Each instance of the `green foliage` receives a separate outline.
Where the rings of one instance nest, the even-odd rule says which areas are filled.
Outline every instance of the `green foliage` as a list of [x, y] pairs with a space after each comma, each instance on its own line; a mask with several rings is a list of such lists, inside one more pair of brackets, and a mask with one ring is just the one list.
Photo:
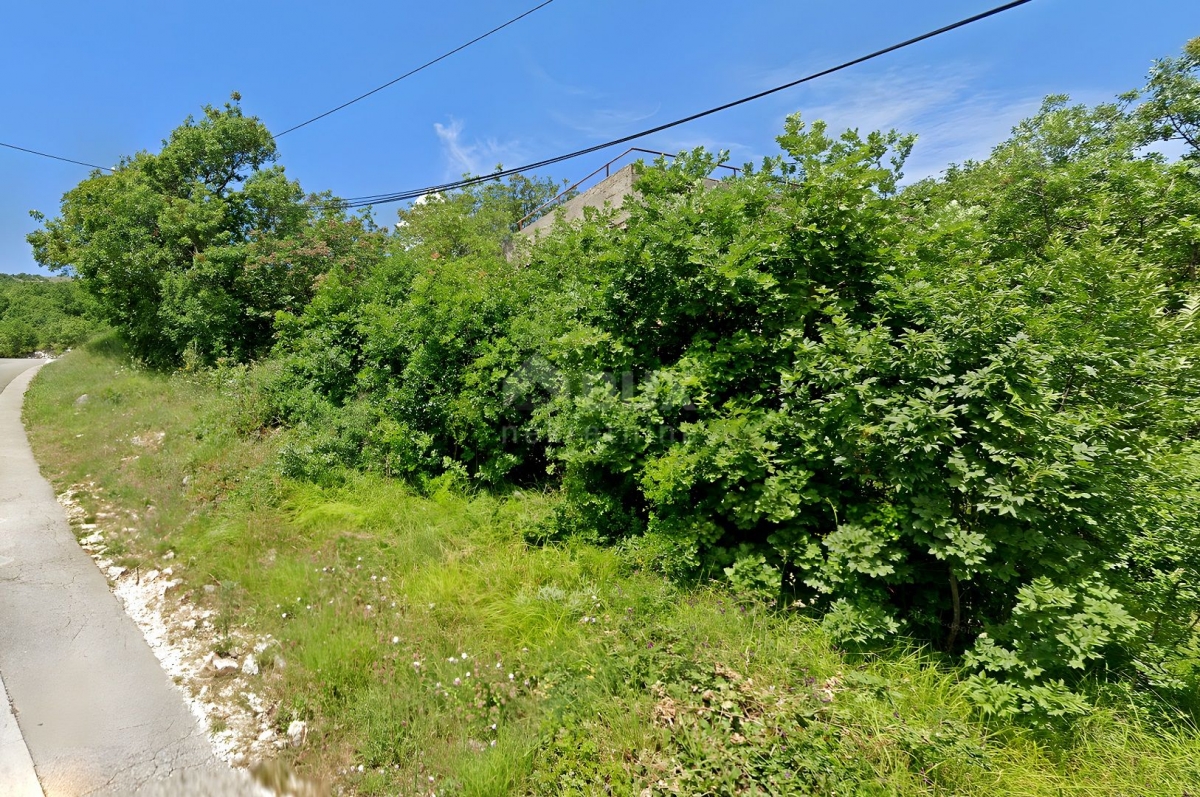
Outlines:
[[[1003, 718], [978, 718], [957, 671], [936, 655], [907, 653], [899, 645], [883, 656], [843, 655], [811, 619], [771, 609], [720, 584], [691, 586], [657, 575], [645, 562], [669, 553], [653, 535], [629, 539], [620, 547], [580, 543], [529, 545], [527, 539], [561, 499], [528, 489], [506, 496], [445, 490], [423, 497], [399, 481], [348, 472], [337, 487], [281, 479], [274, 456], [298, 430], [241, 435], [229, 420], [259, 412], [247, 396], [273, 376], [235, 367], [169, 375], [132, 365], [111, 338], [76, 350], [33, 380], [25, 407], [34, 451], [60, 489], [88, 484], [78, 498], [131, 571], [173, 566], [181, 598], [211, 616], [222, 649], [242, 659], [269, 633], [272, 643], [258, 654], [262, 675], [236, 677], [267, 704], [272, 725], [281, 735], [294, 719], [309, 725], [302, 748], [280, 753], [279, 766], [347, 793], [383, 795], [721, 794], [1045, 795], [1185, 794], [1200, 784], [1200, 739], [1193, 726], [1158, 721], [1124, 698], [1075, 722], [1068, 732], [1035, 732]], [[160, 448], [135, 448], [132, 437], [163, 431]], [[97, 399], [75, 406], [82, 392]]]
[[419, 257], [442, 258], [473, 258], [493, 259], [512, 252], [521, 242], [513, 233], [514, 225], [557, 195], [558, 187], [554, 180], [529, 178], [515, 174], [505, 182], [494, 180], [447, 194], [437, 193], [426, 195], [398, 213], [397, 238], [401, 248], [414, 251]]
[[1187, 42], [1181, 57], [1161, 59], [1154, 64], [1143, 92], [1146, 101], [1138, 109], [1137, 119], [1142, 123], [1146, 137], [1151, 140], [1182, 141], [1190, 148], [1187, 157], [1193, 160], [1200, 159], [1200, 36]]
[[494, 485], [507, 477], [517, 479], [538, 468], [539, 452], [527, 426], [537, 377], [523, 362], [539, 333], [519, 318], [538, 293], [547, 291], [540, 277], [506, 258], [508, 230], [532, 205], [554, 195], [555, 183], [515, 178], [506, 183], [490, 183], [445, 197], [435, 196], [401, 213], [401, 225], [385, 251], [354, 269], [340, 266], [326, 275], [310, 303], [301, 313], [280, 315], [276, 350], [299, 397], [281, 414], [314, 433], [289, 454], [294, 472], [324, 468], [334, 462], [418, 480], [454, 470]]
[[554, 189], [518, 180], [427, 200], [406, 211], [385, 255], [330, 272], [305, 310], [280, 316], [274, 416], [300, 428], [282, 454], [288, 475], [322, 481], [346, 465], [422, 481], [434, 476], [493, 484], [558, 479], [564, 496], [551, 526], [535, 534], [622, 543], [632, 562], [676, 577], [723, 576], [742, 594], [807, 608], [844, 645], [875, 646], [901, 634], [966, 658], [977, 673], [974, 693], [994, 710], [1059, 715], [1081, 711], [1086, 685], [1120, 679], [1186, 700], [1197, 683], [1187, 657], [1193, 643], [1200, 546], [1200, 468], [1190, 443], [1200, 391], [1195, 315], [1200, 187], [1189, 165], [1144, 152], [1155, 118], [1184, 130], [1197, 84], [1189, 55], [1157, 65], [1140, 106], [1132, 95], [1090, 109], [1053, 96], [985, 161], [951, 168], [943, 178], [899, 188], [912, 137], [891, 133], [830, 135], [825, 126], [788, 119], [779, 156], [712, 190], [707, 179], [720, 159], [700, 151], [645, 167], [620, 215], [589, 210], [581, 224], [559, 224], [528, 253], [513, 247], [509, 226]]
[[[1200, 181], [1195, 150], [1200, 122], [1200, 44], [1193, 40], [1180, 58], [1157, 61], [1143, 89], [1089, 109], [1054, 95], [984, 160], [952, 167], [941, 177], [903, 186], [903, 165], [915, 139], [893, 131], [831, 135], [824, 123], [787, 119], [777, 156], [714, 187], [709, 177], [722, 158], [700, 150], [646, 166], [621, 210], [590, 210], [527, 247], [511, 228], [555, 193], [554, 182], [517, 178], [425, 198], [401, 213], [394, 232], [301, 201], [298, 187], [270, 165], [276, 153], [265, 128], [230, 105], [178, 129], [159, 155], [139, 154], [110, 175], [95, 175], [66, 197], [62, 215], [30, 238], [41, 262], [73, 268], [138, 355], [154, 363], [217, 363], [241, 435], [290, 426], [278, 449], [283, 476], [339, 489], [359, 470], [407, 480], [438, 496], [469, 485], [559, 488], [553, 517], [524, 529], [530, 539], [618, 544], [629, 567], [682, 579], [722, 578], [746, 599], [810, 611], [838, 644], [871, 648], [901, 635], [968, 664], [974, 698], [991, 713], [1057, 718], [1089, 711], [1116, 688], [1186, 707], [1197, 705], [1197, 604], [1200, 599], [1200, 454], [1195, 443], [1200, 396]], [[1160, 140], [1181, 140], [1193, 150], [1172, 162], [1149, 146]], [[736, 790], [743, 784], [710, 771], [709, 791]], [[268, 351], [269, 360], [250, 369], [228, 365]]]
[[750, 554], [738, 557], [732, 566], [724, 568], [724, 573], [734, 591], [738, 594], [753, 598], [760, 598], [773, 601], [780, 585], [780, 575], [778, 569], [767, 562], [766, 557], [761, 554]]
[[1120, 670], [1123, 649], [1137, 636], [1141, 623], [1130, 615], [1120, 603], [1120, 593], [1095, 581], [1085, 581], [1074, 588], [1055, 587], [1049, 579], [1039, 578], [1019, 590], [1010, 620], [996, 630], [995, 635], [980, 634], [974, 649], [967, 654], [966, 663], [982, 671], [968, 681], [977, 703], [988, 713], [1035, 712], [1049, 717], [1086, 713], [1090, 707], [1082, 697], [1068, 689], [1067, 680], [1077, 682], [1083, 672], [1103, 676]]
[[[645, 172], [621, 230], [597, 216], [535, 250], [531, 268], [566, 273], [542, 328], [559, 331], [544, 351], [562, 373], [560, 390], [540, 414], [569, 498], [560, 523], [599, 529], [607, 536], [647, 532], [670, 539], [743, 582], [750, 552], [781, 573], [783, 589], [826, 614], [826, 627], [843, 640], [864, 644], [902, 633], [958, 653], [990, 629], [969, 660], [994, 684], [1006, 683], [1022, 708], [1052, 715], [1077, 711], [1098, 656], [1114, 663], [1101, 677], [1174, 684], [1195, 606], [1164, 620], [1161, 608], [1200, 581], [1200, 562], [1184, 555], [1200, 526], [1193, 502], [1200, 475], [1187, 451], [1200, 395], [1190, 218], [1200, 195], [1185, 165], [1144, 154], [1128, 104], [1087, 109], [1053, 98], [991, 157], [896, 193], [909, 139], [894, 134], [833, 138], [792, 118], [780, 142], [786, 154], [757, 173], [708, 191], [701, 182], [715, 162], [701, 153]], [[1063, 595], [1057, 610], [1028, 610], [1045, 595]]]
[[47, 278], [25, 274], [13, 276], [0, 274], [0, 357], [26, 357], [38, 352], [57, 354], [82, 342], [97, 332], [99, 328], [92, 305], [75, 280]]
[[[319, 234], [329, 228], [325, 205], [304, 205], [298, 184], [285, 178], [282, 167], [270, 165], [276, 160], [275, 142], [259, 120], [245, 116], [235, 103], [220, 109], [206, 106], [201, 120], [188, 119], [174, 130], [158, 155], [144, 152], [123, 160], [111, 174], [95, 173], [64, 196], [59, 216], [28, 237], [38, 262], [54, 270], [72, 271], [95, 299], [102, 315], [127, 339], [135, 355], [154, 365], [205, 364], [224, 357], [242, 361], [263, 352], [270, 345], [274, 312], [306, 305], [314, 276], [329, 267], [331, 252], [313, 251], [324, 246], [337, 247]], [[280, 239], [298, 238], [282, 245]]]

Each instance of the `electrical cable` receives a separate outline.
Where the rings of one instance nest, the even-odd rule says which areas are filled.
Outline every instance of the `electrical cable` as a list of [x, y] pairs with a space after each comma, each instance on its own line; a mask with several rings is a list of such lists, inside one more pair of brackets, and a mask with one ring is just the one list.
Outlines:
[[[539, 10], [551, 4], [555, 0], [545, 0], [538, 5], [461, 45], [421, 65], [398, 77], [315, 117], [309, 119], [272, 136], [276, 139], [339, 111], [424, 70], [512, 25]], [[48, 158], [112, 172], [111, 168], [71, 159], [1, 142], [0, 146]]]
[[519, 21], [554, 2], [554, 0], [543, 0], [545, 1], [519, 15], [463, 44], [419, 66], [392, 80], [319, 115], [302, 122], [274, 135], [276, 139], [335, 113], [428, 68]]
[[724, 111], [849, 68], [1000, 14], [1026, 4], [1033, 0], [1014, 0], [1007, 3], [837, 65], [772, 88], [682, 118], [613, 140], [554, 157], [517, 167], [499, 170], [490, 174], [416, 189], [335, 200], [330, 204], [350, 209], [415, 199], [423, 195], [459, 189], [559, 163], [632, 141]]
[[110, 168], [47, 153], [2, 142], [0, 142], [0, 146], [19, 151], [43, 157], [110, 172], [114, 170]]
[[[426, 194], [454, 190], [563, 162], [667, 130], [753, 101], [855, 66], [1027, 4], [1033, 0], [1013, 0], [1002, 5], [798, 79], [676, 120], [596, 145], [514, 168], [499, 170], [490, 174], [416, 189], [335, 200], [331, 204], [350, 209], [415, 199]], [[545, 1], [503, 24], [395, 79], [316, 117], [276, 134], [276, 138], [325, 117], [367, 97], [460, 51], [548, 5], [555, 0]], [[0, 146], [30, 154], [110, 172], [111, 168], [1, 142]]]

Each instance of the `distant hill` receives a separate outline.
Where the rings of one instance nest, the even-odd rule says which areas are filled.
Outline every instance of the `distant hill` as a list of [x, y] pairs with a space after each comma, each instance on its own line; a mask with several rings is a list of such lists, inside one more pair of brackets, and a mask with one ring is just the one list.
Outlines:
[[81, 342], [96, 332], [102, 326], [93, 316], [90, 300], [73, 278], [58, 276], [50, 277], [28, 274], [0, 274], [0, 357], [25, 357], [40, 352], [56, 354]]

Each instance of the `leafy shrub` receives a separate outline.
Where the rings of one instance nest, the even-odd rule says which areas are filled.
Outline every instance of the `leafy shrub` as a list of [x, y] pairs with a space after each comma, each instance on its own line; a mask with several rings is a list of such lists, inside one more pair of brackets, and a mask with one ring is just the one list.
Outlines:
[[900, 191], [901, 168], [914, 139], [894, 133], [831, 135], [792, 117], [779, 141], [785, 154], [711, 190], [707, 178], [718, 158], [700, 151], [644, 168], [619, 225], [612, 213], [589, 211], [580, 224], [560, 224], [529, 253], [506, 259], [517, 190], [497, 185], [423, 202], [406, 212], [385, 256], [330, 272], [303, 313], [280, 315], [278, 347], [291, 408], [281, 414], [303, 431], [284, 457], [288, 472], [314, 479], [345, 464], [419, 480], [447, 472], [494, 484], [549, 476], [562, 480], [556, 533], [625, 542], [629, 562], [679, 575], [722, 574], [741, 592], [813, 608], [841, 642], [872, 646], [900, 633], [970, 658], [977, 694], [999, 709], [1071, 714], [1083, 704], [1076, 688], [1101, 675], [1177, 689], [1188, 688], [1179, 653], [1190, 643], [1197, 580], [1200, 470], [1189, 446], [1199, 389], [1187, 218], [1200, 200], [1200, 186], [1186, 166], [1141, 153], [1148, 134], [1126, 100], [1090, 110], [1053, 98], [990, 157]]
[[528, 424], [538, 386], [536, 369], [527, 362], [539, 332], [519, 320], [537, 292], [547, 290], [540, 276], [507, 259], [505, 241], [500, 237], [534, 199], [553, 196], [554, 184], [517, 178], [506, 184], [494, 184], [427, 201], [404, 213], [401, 225], [387, 251], [353, 268], [335, 268], [323, 278], [311, 303], [299, 314], [280, 314], [276, 350], [298, 391], [310, 393], [309, 410], [295, 408], [287, 415], [294, 421], [328, 428], [326, 417], [353, 416], [354, 441], [329, 442], [328, 456], [348, 465], [419, 480], [458, 469], [487, 484], [520, 479], [540, 470], [541, 449]]
[[[712, 191], [701, 182], [714, 163], [702, 153], [646, 171], [622, 230], [597, 215], [534, 253], [532, 268], [565, 272], [568, 317], [545, 354], [562, 372], [561, 389], [540, 415], [569, 499], [561, 523], [602, 529], [607, 536], [647, 532], [670, 538], [741, 580], [747, 551], [781, 573], [781, 587], [827, 614], [826, 627], [846, 641], [873, 642], [901, 632], [958, 653], [986, 629], [1007, 642], [980, 643], [970, 661], [996, 683], [1009, 683], [1044, 713], [1074, 712], [1080, 703], [1069, 691], [1086, 680], [1100, 655], [1160, 664], [1178, 653], [1155, 620], [1174, 583], [1196, 585], [1200, 567], [1167, 539], [1194, 539], [1200, 516], [1180, 495], [1195, 493], [1200, 474], [1184, 454], [1200, 389], [1190, 281], [1153, 238], [1198, 197], [1174, 165], [1138, 154], [1139, 141], [1121, 108], [1081, 110], [1054, 99], [989, 161], [895, 194], [909, 139], [894, 134], [833, 138], [792, 118], [781, 141], [787, 158]], [[1030, 611], [1029, 601], [1049, 590], [1073, 597], [1057, 611]], [[1029, 186], [1057, 187], [1051, 205], [1028, 201]], [[1169, 626], [1186, 630], [1192, 618], [1175, 614]], [[1129, 666], [1106, 674], [1143, 677]]]
[[1097, 666], [1116, 671], [1121, 663], [1120, 650], [1137, 635], [1141, 624], [1122, 607], [1118, 591], [1093, 581], [1071, 588], [1055, 587], [1048, 579], [1039, 578], [1020, 589], [1009, 621], [995, 629], [992, 635], [981, 633], [965, 661], [982, 671], [968, 682], [978, 703], [989, 713], [1005, 714], [1035, 712], [1049, 716], [1086, 713], [1089, 704], [1067, 687], [1067, 679], [1078, 681], [1081, 673], [1096, 674]]

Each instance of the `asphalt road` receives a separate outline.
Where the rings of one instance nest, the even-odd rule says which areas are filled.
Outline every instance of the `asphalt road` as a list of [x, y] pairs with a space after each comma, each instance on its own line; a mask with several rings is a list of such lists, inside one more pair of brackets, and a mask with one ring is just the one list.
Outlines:
[[78, 545], [50, 486], [41, 476], [26, 439], [20, 415], [24, 391], [41, 361], [0, 360], [0, 676], [13, 712], [0, 711], [0, 779], [0, 795], [36, 795], [21, 764], [20, 738], [46, 797], [99, 797], [103, 795], [177, 795], [187, 797], [260, 794], [244, 773], [231, 770], [216, 758], [201, 726], [159, 664], [134, 622], [127, 616], [94, 563]]
[[8, 359], [0, 358], [0, 394], [4, 391], [10, 382], [19, 374], [31, 367], [37, 366], [45, 361], [40, 360], [22, 359]]

